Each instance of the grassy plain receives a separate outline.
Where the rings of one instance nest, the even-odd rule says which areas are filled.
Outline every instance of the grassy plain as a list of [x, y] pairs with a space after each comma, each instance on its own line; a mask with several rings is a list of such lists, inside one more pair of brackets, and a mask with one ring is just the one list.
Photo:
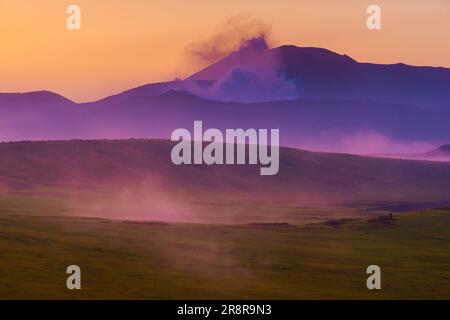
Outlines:
[[[450, 209], [445, 209], [395, 214], [393, 220], [380, 220], [375, 218], [347, 220], [309, 224], [214, 224], [139, 222], [65, 216], [58, 202], [39, 200], [28, 205], [25, 199], [2, 197], [0, 215], [0, 299], [111, 299], [306, 299], [385, 299], [450, 298]], [[66, 267], [73, 263], [82, 268], [82, 291], [70, 291], [66, 289]], [[366, 287], [366, 267], [374, 263], [382, 268], [382, 291], [369, 291]]]

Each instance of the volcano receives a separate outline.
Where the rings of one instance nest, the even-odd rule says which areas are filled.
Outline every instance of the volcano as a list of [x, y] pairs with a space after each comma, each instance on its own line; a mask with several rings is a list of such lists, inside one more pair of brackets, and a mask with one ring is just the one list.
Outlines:
[[401, 63], [388, 65], [358, 62], [346, 55], [341, 55], [322, 48], [287, 46], [282, 46], [277, 48], [264, 50], [244, 50], [235, 52], [214, 64], [192, 75], [188, 80], [214, 80], [219, 81], [223, 78], [234, 68], [239, 68], [252, 71], [257, 73], [261, 70], [271, 68], [278, 74], [285, 76], [287, 80], [291, 81], [296, 84], [301, 98], [322, 99], [366, 100], [387, 103], [415, 106], [429, 109], [446, 108], [450, 105], [450, 70], [445, 68], [409, 66]]
[[280, 141], [282, 145], [312, 150], [364, 154], [384, 154], [388, 153], [419, 154], [450, 141], [450, 69], [442, 68], [409, 66], [402, 64], [384, 65], [358, 62], [351, 58], [322, 48], [306, 48], [291, 46], [282, 46], [274, 49], [260, 48], [248, 48], [237, 51], [183, 80], [143, 85], [97, 101], [86, 103], [75, 103], [51, 92], [38, 92], [22, 94], [0, 94], [0, 141], [135, 138], [169, 138], [173, 130], [191, 125], [194, 120], [201, 120], [208, 126], [220, 129], [233, 128], [280, 128]]

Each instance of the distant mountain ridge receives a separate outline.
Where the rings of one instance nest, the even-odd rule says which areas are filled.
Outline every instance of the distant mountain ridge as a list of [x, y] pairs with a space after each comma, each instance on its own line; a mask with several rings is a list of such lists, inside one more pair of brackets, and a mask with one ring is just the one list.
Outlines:
[[[405, 145], [403, 153], [419, 153], [450, 141], [450, 69], [440, 68], [360, 63], [347, 56], [337, 54], [325, 49], [284, 46], [267, 50], [247, 50], [235, 52], [184, 80], [144, 85], [97, 101], [86, 103], [75, 103], [59, 95], [44, 91], [21, 94], [0, 94], [0, 141], [122, 138], [169, 138], [172, 131], [179, 127], [190, 128], [194, 120], [204, 120], [205, 126], [220, 128], [280, 128], [282, 145], [309, 149], [368, 154], [396, 152], [399, 145]], [[421, 149], [409, 152], [408, 146], [424, 145]], [[354, 152], [353, 146], [358, 144], [368, 147], [367, 152], [363, 147]], [[260, 93], [263, 97], [257, 102], [249, 102]], [[267, 101], [272, 96], [277, 101]], [[247, 95], [248, 89], [256, 88]], [[243, 99], [236, 102], [232, 98]]]
[[[196, 94], [196, 87], [208, 88], [218, 81], [234, 68], [241, 68], [251, 71], [267, 68], [273, 69], [278, 73], [285, 74], [287, 78], [295, 80], [301, 91], [300, 98], [309, 99], [333, 99], [368, 100], [376, 102], [401, 104], [406, 105], [420, 105], [423, 109], [435, 105], [447, 107], [450, 100], [450, 69], [441, 67], [411, 66], [400, 63], [396, 64], [379, 64], [358, 62], [347, 55], [341, 55], [326, 49], [311, 47], [299, 47], [291, 45], [285, 45], [273, 49], [263, 50], [247, 50], [234, 52], [217, 62], [193, 74], [185, 80], [178, 80], [166, 82], [146, 84], [90, 103], [96, 103], [108, 101], [114, 98], [135, 96], [153, 96], [160, 95], [170, 90], [184, 91]], [[72, 101], [48, 90], [24, 93], [0, 93], [0, 103], [4, 104], [15, 99], [38, 99], [50, 98], [61, 103]], [[376, 92], [382, 89], [387, 90], [387, 96], [383, 98], [381, 93]], [[423, 101], [432, 95], [430, 100]], [[420, 89], [418, 92], [411, 89]], [[415, 95], [423, 93], [420, 97]]]

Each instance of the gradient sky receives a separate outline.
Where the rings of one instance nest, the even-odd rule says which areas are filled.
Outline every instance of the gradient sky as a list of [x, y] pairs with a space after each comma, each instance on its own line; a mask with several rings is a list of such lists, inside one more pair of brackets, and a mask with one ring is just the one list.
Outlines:
[[[142, 84], [169, 80], [185, 76], [201, 67], [186, 54], [186, 46], [193, 42], [205, 41], [221, 30], [225, 21], [233, 16], [244, 14], [263, 21], [270, 30], [270, 40], [274, 46], [285, 44], [324, 47], [337, 52], [347, 54], [360, 61], [382, 63], [401, 63], [450, 67], [450, 0], [374, 0], [370, 1], [360, 0], [334, 1], [322, 0], [307, 1], [297, 0], [130, 0], [0, 0], [0, 92], [11, 92], [49, 89], [76, 101], [84, 101], [96, 99]], [[382, 10], [382, 31], [369, 31], [366, 27], [366, 7], [371, 4], [378, 4]], [[66, 29], [66, 9], [69, 4], [78, 4], [82, 11], [82, 28], [79, 32]]]

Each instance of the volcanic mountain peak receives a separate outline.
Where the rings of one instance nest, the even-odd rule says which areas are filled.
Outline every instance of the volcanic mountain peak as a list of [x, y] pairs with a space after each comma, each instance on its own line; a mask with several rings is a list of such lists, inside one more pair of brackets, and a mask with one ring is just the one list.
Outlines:
[[[346, 55], [342, 55], [323, 48], [301, 47], [287, 45], [272, 49], [250, 50], [240, 50], [233, 53], [189, 77], [188, 80], [212, 80], [230, 87], [243, 87], [239, 84], [246, 78], [251, 79], [261, 87], [268, 87], [269, 91], [280, 87], [280, 82], [289, 94], [288, 98], [294, 97], [320, 99], [335, 99], [373, 101], [430, 109], [440, 108], [447, 109], [450, 102], [450, 69], [443, 68], [410, 66], [403, 64], [386, 64], [364, 63], [358, 62]], [[284, 100], [284, 94], [277, 94], [273, 100]]]
[[233, 68], [243, 68], [247, 70], [254, 70], [264, 68], [283, 69], [294, 63], [300, 63], [305, 65], [314, 64], [325, 65], [337, 64], [356, 63], [356, 61], [345, 55], [340, 55], [327, 49], [312, 47], [299, 47], [292, 45], [285, 45], [271, 49], [245, 49], [236, 51], [231, 53], [226, 57], [198, 72], [189, 77], [188, 80], [218, 80]]

